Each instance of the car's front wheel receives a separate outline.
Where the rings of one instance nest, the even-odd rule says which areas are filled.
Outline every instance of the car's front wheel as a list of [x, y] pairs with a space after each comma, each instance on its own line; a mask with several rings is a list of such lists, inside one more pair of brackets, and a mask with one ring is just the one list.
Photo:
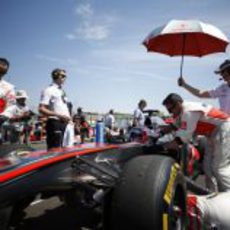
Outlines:
[[133, 159], [128, 162], [125, 167], [120, 180], [117, 185], [112, 194], [110, 209], [109, 213], [108, 229], [113, 230], [125, 230], [129, 229], [136, 230], [159, 230], [163, 229], [172, 230], [177, 229], [181, 230], [185, 229], [186, 221], [186, 192], [184, 179], [179, 166], [172, 158], [158, 155], [150, 156], [140, 156]]

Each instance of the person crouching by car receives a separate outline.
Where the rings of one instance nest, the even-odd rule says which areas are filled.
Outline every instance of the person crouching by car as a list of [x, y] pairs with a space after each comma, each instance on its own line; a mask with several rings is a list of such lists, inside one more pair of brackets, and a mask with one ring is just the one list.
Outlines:
[[57, 68], [52, 71], [51, 74], [52, 80], [52, 84], [45, 89], [41, 94], [40, 104], [38, 109], [41, 114], [47, 117], [46, 130], [46, 135], [47, 149], [62, 147], [72, 146], [74, 143], [74, 128], [71, 116], [68, 105], [68, 100], [65, 92], [63, 89], [63, 85], [67, 77], [65, 70]]
[[28, 123], [31, 118], [33, 113], [31, 111], [27, 105], [26, 106], [26, 101], [28, 98], [26, 91], [22, 90], [18, 90], [16, 93], [16, 104], [8, 106], [2, 114], [1, 112], [1, 118], [6, 120], [6, 124], [2, 126], [4, 130], [7, 134], [9, 131], [9, 135], [5, 135], [6, 140], [8, 138], [11, 143], [19, 142], [20, 143], [27, 143], [28, 141], [29, 134], [30, 130], [29, 131], [30, 127]]
[[169, 149], [176, 149], [184, 143], [188, 143], [191, 141], [193, 134], [199, 135], [203, 135], [207, 137], [207, 148], [204, 157], [204, 164], [203, 164], [207, 187], [213, 191], [225, 191], [230, 190], [230, 116], [222, 111], [206, 104], [195, 102], [184, 102], [180, 95], [173, 93], [171, 93], [164, 99], [162, 104], [165, 106], [168, 112], [172, 114], [175, 120], [174, 126], [161, 131], [164, 133], [168, 133], [174, 130], [175, 134], [175, 139], [172, 141], [165, 144], [165, 147]]

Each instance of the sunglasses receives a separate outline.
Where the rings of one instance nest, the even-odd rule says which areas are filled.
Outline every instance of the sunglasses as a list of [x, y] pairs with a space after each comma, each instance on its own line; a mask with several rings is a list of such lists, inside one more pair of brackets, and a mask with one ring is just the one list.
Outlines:
[[65, 74], [59, 74], [55, 76], [54, 79], [63, 79], [67, 77]]
[[64, 74], [59, 74], [58, 76], [62, 78], [66, 78], [67, 76]]

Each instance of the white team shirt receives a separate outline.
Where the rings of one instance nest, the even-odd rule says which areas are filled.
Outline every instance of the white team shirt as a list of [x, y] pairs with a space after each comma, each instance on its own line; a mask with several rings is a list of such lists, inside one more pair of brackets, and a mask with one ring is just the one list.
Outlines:
[[229, 85], [225, 83], [213, 90], [210, 90], [209, 93], [212, 98], [218, 98], [220, 106], [220, 109], [224, 111], [229, 114], [230, 114], [230, 86], [227, 86]]
[[29, 112], [30, 110], [28, 106], [21, 106], [17, 104], [13, 105], [12, 105], [6, 108], [6, 110], [0, 115], [3, 115], [9, 118], [12, 118], [16, 116], [20, 116], [24, 114], [25, 112]]
[[[15, 105], [12, 105], [6, 108], [4, 112], [0, 115], [3, 115], [9, 118], [9, 119], [14, 117], [16, 116], [20, 116], [24, 114], [25, 112], [29, 112], [30, 111], [29, 107], [25, 105], [26, 106], [22, 106], [18, 104], [13, 104]], [[24, 122], [14, 122], [16, 121], [12, 122], [6, 123], [6, 125], [9, 124], [14, 126], [15, 127], [20, 128], [20, 131], [22, 131], [23, 126]]]
[[67, 98], [63, 90], [64, 89], [59, 88], [59, 87], [57, 84], [53, 83], [43, 91], [41, 95], [40, 104], [46, 105], [48, 106], [50, 110], [62, 115], [66, 115], [66, 116], [70, 117], [69, 108], [68, 110], [67, 102]]
[[115, 123], [115, 119], [113, 115], [112, 114], [108, 114], [105, 118], [105, 126], [108, 127], [113, 127]]
[[139, 109], [141, 108], [137, 108], [134, 112], [134, 119], [138, 120], [137, 121], [137, 127], [143, 128], [144, 127], [145, 117], [144, 113]]
[[[182, 114], [178, 117], [176, 123], [179, 123], [179, 129], [175, 132], [175, 136], [180, 137], [180, 139], [184, 142], [188, 143], [191, 139], [194, 132], [197, 128], [199, 124], [208, 129], [210, 124], [214, 127], [220, 126], [223, 122], [229, 122], [229, 118], [227, 114], [218, 110], [214, 109], [211, 105], [207, 105], [203, 103], [195, 102], [183, 102], [183, 110]], [[210, 132], [211, 134], [211, 129]]]

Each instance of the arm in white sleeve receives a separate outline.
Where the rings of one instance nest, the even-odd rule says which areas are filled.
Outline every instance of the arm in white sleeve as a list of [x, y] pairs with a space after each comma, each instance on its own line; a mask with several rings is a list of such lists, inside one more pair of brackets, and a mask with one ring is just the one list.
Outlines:
[[189, 112], [185, 112], [182, 117], [182, 126], [176, 131], [175, 136], [180, 138], [183, 142], [188, 143], [191, 139], [196, 128], [197, 124], [199, 120], [202, 115], [202, 112], [196, 111], [187, 111]]
[[48, 88], [44, 90], [43, 90], [41, 94], [40, 100], [40, 104], [49, 105], [51, 98], [52, 97], [51, 92], [49, 88]]

